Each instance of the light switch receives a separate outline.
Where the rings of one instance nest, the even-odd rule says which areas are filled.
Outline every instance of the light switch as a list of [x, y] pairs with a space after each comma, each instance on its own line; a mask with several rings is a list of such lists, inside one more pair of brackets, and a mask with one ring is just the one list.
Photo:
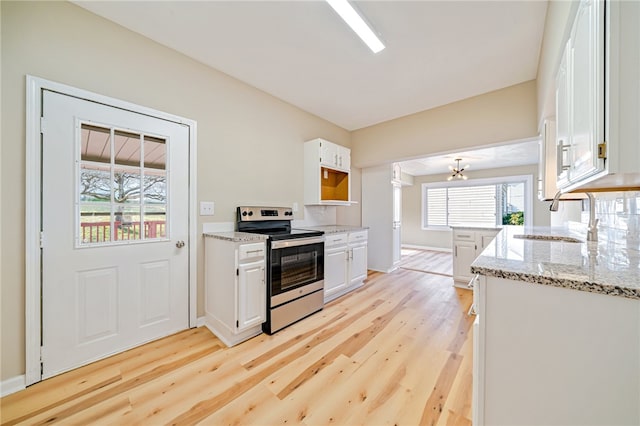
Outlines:
[[214, 215], [214, 202], [206, 202], [202, 201], [201, 203], [200, 201], [200, 215], [203, 216], [209, 216]]
[[297, 212], [299, 208], [298, 203], [296, 202], [294, 202], [292, 206], [292, 210], [293, 212]]

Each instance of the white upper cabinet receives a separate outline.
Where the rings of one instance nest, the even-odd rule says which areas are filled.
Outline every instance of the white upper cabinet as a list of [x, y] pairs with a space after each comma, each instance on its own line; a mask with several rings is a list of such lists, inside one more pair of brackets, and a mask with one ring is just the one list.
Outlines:
[[350, 149], [322, 139], [315, 139], [304, 143], [304, 197], [306, 205], [347, 205], [351, 204], [350, 181]]
[[570, 33], [556, 78], [557, 150], [557, 186], [564, 191], [635, 189], [640, 188], [640, 87], [638, 76], [640, 72], [640, 2], [627, 2], [596, 0], [581, 0]]
[[[538, 199], [542, 201], [547, 201], [553, 199], [558, 190], [557, 181], [557, 175], [561, 174], [566, 178], [568, 174], [567, 169], [559, 170], [557, 166], [561, 164], [558, 160], [560, 155], [566, 155], [566, 150], [558, 150], [556, 143], [556, 121], [552, 118], [548, 118], [543, 121], [541, 132], [540, 149], [540, 158], [538, 174]], [[586, 195], [582, 193], [565, 193], [560, 198], [564, 200], [574, 200], [586, 198]], [[558, 138], [566, 140], [566, 130], [565, 137]]]
[[595, 173], [604, 165], [598, 164], [597, 145], [604, 140], [604, 103], [602, 97], [603, 91], [604, 53], [604, 39], [601, 35], [604, 29], [603, 3], [592, 0], [587, 0], [580, 3], [569, 42], [567, 46], [569, 48], [571, 77], [570, 120], [569, 126], [571, 130], [571, 167], [569, 171], [569, 181], [577, 181]]
[[315, 139], [313, 144], [318, 146], [320, 158], [320, 164], [332, 168], [346, 171], [350, 171], [350, 149], [322, 139]]

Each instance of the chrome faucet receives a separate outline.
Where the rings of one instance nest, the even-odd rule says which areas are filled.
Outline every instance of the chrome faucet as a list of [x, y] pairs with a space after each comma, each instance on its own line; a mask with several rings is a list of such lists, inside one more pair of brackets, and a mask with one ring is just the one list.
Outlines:
[[[595, 216], [595, 196], [589, 192], [585, 192], [589, 199], [589, 221], [587, 229], [587, 241], [598, 241], [598, 231], [597, 227], [599, 220]], [[560, 190], [555, 195], [549, 208], [550, 211], [558, 211], [559, 204], [562, 193]]]

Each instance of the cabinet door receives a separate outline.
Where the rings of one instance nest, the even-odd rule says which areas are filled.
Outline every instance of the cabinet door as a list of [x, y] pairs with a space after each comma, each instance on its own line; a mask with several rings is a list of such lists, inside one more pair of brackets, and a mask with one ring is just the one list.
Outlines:
[[454, 280], [459, 281], [469, 282], [471, 279], [470, 265], [476, 259], [476, 246], [475, 242], [454, 242], [453, 276]]
[[322, 140], [320, 148], [320, 159], [321, 159], [320, 163], [329, 167], [335, 168], [338, 163], [338, 156], [337, 145], [327, 141]]
[[350, 170], [350, 149], [342, 146], [337, 146], [337, 157], [336, 155], [337, 162], [336, 166], [341, 169], [346, 170]]
[[570, 156], [569, 152], [570, 146], [570, 113], [569, 72], [568, 68], [569, 64], [569, 47], [568, 45], [562, 57], [558, 72], [556, 79], [556, 146], [557, 151], [556, 158], [556, 182], [558, 187], [564, 187], [569, 181]]
[[324, 278], [325, 296], [329, 296], [341, 290], [347, 286], [347, 262], [348, 254], [347, 247], [325, 250], [324, 268]]
[[354, 246], [350, 249], [351, 256], [350, 269], [350, 282], [353, 283], [366, 279], [367, 275], [367, 244], [362, 245]]
[[601, 45], [604, 39], [603, 27], [600, 23], [600, 7], [603, 2], [591, 0], [584, 0], [580, 3], [569, 42], [571, 59], [570, 65], [571, 75], [571, 116], [570, 126], [572, 151], [569, 178], [571, 183], [591, 175], [597, 171], [598, 163], [597, 146], [603, 140], [602, 134], [604, 115], [600, 106], [604, 100], [601, 94], [604, 90], [603, 74], [604, 68], [604, 53]]
[[478, 231], [476, 235], [477, 235], [478, 250], [478, 255], [491, 243], [497, 234], [493, 231]]
[[237, 301], [238, 305], [237, 320], [237, 331], [241, 331], [250, 327], [263, 323], [266, 319], [266, 296], [265, 273], [265, 264], [264, 260], [239, 265]]

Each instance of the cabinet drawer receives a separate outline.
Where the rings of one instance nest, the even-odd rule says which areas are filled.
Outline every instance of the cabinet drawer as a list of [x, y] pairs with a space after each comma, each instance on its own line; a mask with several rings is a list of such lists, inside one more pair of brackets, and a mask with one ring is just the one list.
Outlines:
[[254, 243], [252, 244], [244, 244], [239, 247], [238, 253], [238, 257], [240, 261], [247, 259], [259, 257], [264, 257], [266, 253], [265, 243]]
[[348, 239], [350, 243], [355, 242], [359, 242], [366, 241], [367, 239], [367, 231], [357, 231], [359, 232], [354, 232], [350, 233]]
[[338, 245], [343, 245], [347, 243], [347, 235], [346, 233], [343, 233], [339, 234], [333, 234], [325, 235], [325, 247], [337, 246]]
[[454, 240], [465, 241], [475, 241], [475, 233], [474, 231], [454, 230], [453, 234], [453, 238]]

